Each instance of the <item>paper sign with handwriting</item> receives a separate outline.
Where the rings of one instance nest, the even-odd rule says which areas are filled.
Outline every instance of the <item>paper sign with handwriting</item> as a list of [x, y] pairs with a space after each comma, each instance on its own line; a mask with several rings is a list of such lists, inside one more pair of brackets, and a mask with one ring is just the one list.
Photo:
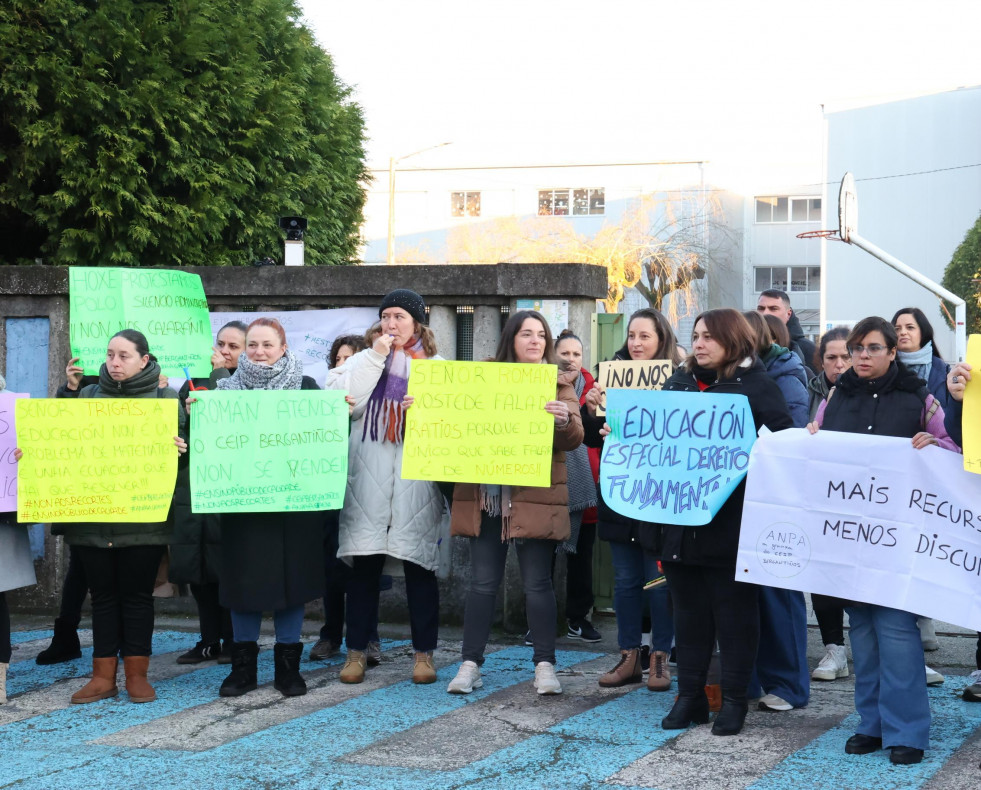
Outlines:
[[196, 402], [191, 405], [190, 477], [193, 513], [315, 511], [342, 508], [347, 478], [349, 408], [342, 391], [298, 390], [217, 391], [195, 392]]
[[25, 394], [2, 391], [0, 395], [0, 512], [10, 512], [16, 510], [17, 494], [17, 474], [18, 466], [13, 454], [17, 446], [15, 428], [15, 401], [29, 396]]
[[407, 393], [416, 399], [407, 412], [402, 477], [406, 479], [545, 487], [550, 485], [554, 419], [545, 409], [545, 403], [556, 399], [557, 369], [555, 365], [425, 360], [412, 360]]
[[605, 440], [601, 457], [600, 484], [604, 500], [616, 513], [644, 521], [694, 526], [708, 523], [727, 500], [745, 475], [756, 430], [748, 399], [745, 395], [674, 392], [653, 392], [616, 389], [608, 391], [607, 420], [612, 430]]
[[616, 389], [659, 390], [673, 373], [674, 367], [670, 360], [613, 360], [600, 362], [598, 383], [604, 391], [603, 399], [597, 410], [597, 415], [602, 416], [605, 412], [605, 390]]
[[18, 521], [28, 522], [158, 522], [166, 520], [175, 487], [178, 453], [173, 441], [178, 429], [177, 399], [80, 398], [76, 399], [24, 399], [16, 401], [16, 430], [18, 445], [25, 453], [18, 466]]
[[211, 373], [212, 337], [207, 303], [200, 275], [171, 270], [99, 267], [69, 267], [70, 339], [72, 357], [77, 357], [86, 374], [97, 374], [105, 359], [109, 339], [119, 331], [128, 328], [138, 330], [146, 336], [150, 350], [157, 359], [164, 375], [184, 377], [186, 367], [192, 376], [208, 377]]
[[981, 629], [981, 596], [977, 595], [981, 569], [981, 476], [964, 472], [960, 455], [934, 446], [914, 450], [909, 438], [871, 436], [823, 430], [812, 436], [805, 429], [792, 429], [762, 436], [753, 448], [748, 469], [735, 579], [762, 585], [822, 594], [914, 612], [977, 631]]

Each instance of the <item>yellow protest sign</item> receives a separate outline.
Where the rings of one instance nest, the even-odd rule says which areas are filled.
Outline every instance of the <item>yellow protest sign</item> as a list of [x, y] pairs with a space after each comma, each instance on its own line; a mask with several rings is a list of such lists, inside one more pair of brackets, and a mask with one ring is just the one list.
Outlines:
[[18, 445], [24, 453], [18, 469], [18, 521], [26, 522], [160, 522], [167, 518], [176, 480], [177, 452], [173, 440], [178, 428], [177, 399], [82, 398], [78, 399], [23, 399], [16, 402], [16, 430]]
[[597, 415], [601, 416], [605, 414], [606, 397], [605, 391], [609, 389], [660, 390], [672, 374], [674, 367], [670, 360], [611, 360], [599, 363], [599, 377], [596, 382], [603, 391], [601, 403], [597, 410]]
[[423, 360], [412, 360], [407, 392], [416, 399], [407, 412], [402, 477], [408, 479], [546, 487], [551, 484], [551, 465], [554, 419], [544, 408], [546, 403], [556, 398], [557, 370], [555, 365]]
[[981, 335], [973, 334], [968, 337], [966, 361], [972, 368], [972, 380], [966, 384], [962, 415], [963, 455], [964, 470], [981, 474], [981, 383]]

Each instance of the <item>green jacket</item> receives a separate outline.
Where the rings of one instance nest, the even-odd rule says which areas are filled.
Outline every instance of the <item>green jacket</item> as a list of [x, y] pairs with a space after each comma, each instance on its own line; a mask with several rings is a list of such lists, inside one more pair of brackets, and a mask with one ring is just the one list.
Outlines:
[[[103, 548], [119, 548], [143, 545], [166, 545], [171, 541], [172, 519], [170, 513], [166, 521], [151, 523], [113, 522], [89, 523], [85, 522], [57, 524], [52, 527], [52, 533], [65, 535], [66, 540], [70, 545]], [[177, 400], [177, 393], [169, 387], [159, 388], [160, 369], [156, 361], [152, 361], [136, 376], [121, 382], [112, 381], [102, 365], [99, 383], [86, 386], [77, 391], [68, 390], [65, 384], [56, 392], [56, 397], [107, 398], [160, 398]], [[184, 412], [178, 408], [179, 431], [183, 433], [185, 418]]]

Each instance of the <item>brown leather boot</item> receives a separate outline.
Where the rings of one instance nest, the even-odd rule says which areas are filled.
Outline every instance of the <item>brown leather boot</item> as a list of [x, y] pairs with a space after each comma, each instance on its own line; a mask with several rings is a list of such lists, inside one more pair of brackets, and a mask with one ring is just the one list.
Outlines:
[[71, 704], [86, 704], [118, 695], [118, 689], [116, 683], [116, 673], [119, 660], [115, 657], [93, 659], [92, 679], [71, 697]]
[[126, 678], [126, 690], [132, 703], [150, 702], [156, 700], [156, 693], [147, 680], [147, 674], [150, 660], [148, 656], [125, 656], [123, 659]]
[[643, 676], [639, 649], [632, 649], [628, 650], [621, 650], [621, 658], [617, 665], [610, 671], [600, 676], [598, 682], [601, 687], [620, 687], [632, 683], [638, 683], [643, 680]]
[[651, 654], [650, 661], [650, 666], [647, 685], [648, 689], [652, 691], [666, 691], [670, 689], [671, 685], [671, 674], [668, 662], [669, 656], [667, 652], [661, 651], [655, 651]]

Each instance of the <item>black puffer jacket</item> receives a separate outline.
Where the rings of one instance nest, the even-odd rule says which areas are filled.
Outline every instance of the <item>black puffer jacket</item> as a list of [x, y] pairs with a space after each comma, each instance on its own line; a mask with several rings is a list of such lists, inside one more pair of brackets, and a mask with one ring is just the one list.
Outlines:
[[[666, 562], [719, 567], [735, 567], [745, 487], [745, 480], [738, 485], [724, 505], [708, 524], [700, 526], [686, 526], [663, 524], [652, 524], [651, 529], [641, 530], [640, 537], [644, 547]], [[664, 386], [665, 391], [699, 392], [696, 376], [704, 383], [709, 383], [705, 393], [740, 394], [747, 396], [757, 430], [765, 424], [772, 432], [794, 427], [785, 398], [777, 385], [768, 375], [761, 361], [755, 357], [747, 367], [740, 368], [731, 379], [714, 379], [714, 372], [702, 369], [679, 368]]]
[[[218, 514], [196, 514], [192, 512], [190, 489], [188, 454], [183, 454], [179, 465], [174, 499], [173, 518], [173, 534], [170, 546], [169, 580], [178, 584], [198, 584], [217, 583], [219, 579], [220, 557], [220, 518]], [[190, 383], [197, 389], [215, 390], [218, 380], [233, 371], [218, 368], [208, 379], [202, 378], [185, 381], [178, 394], [182, 413], [186, 413], [185, 404], [191, 392]]]
[[[143, 545], [165, 545], [169, 542], [171, 533], [171, 518], [169, 513], [167, 520], [153, 523], [135, 522], [91, 522], [58, 524], [52, 527], [52, 534], [63, 534], [70, 545], [103, 548], [119, 548]], [[177, 393], [169, 387], [160, 388], [158, 384], [161, 373], [158, 363], [151, 360], [143, 369], [131, 378], [121, 381], [112, 380], [105, 364], [101, 366], [98, 382], [73, 390], [67, 389], [67, 382], [56, 391], [56, 398], [120, 398], [177, 399]], [[185, 421], [183, 411], [177, 408], [178, 432], [183, 434]]]

